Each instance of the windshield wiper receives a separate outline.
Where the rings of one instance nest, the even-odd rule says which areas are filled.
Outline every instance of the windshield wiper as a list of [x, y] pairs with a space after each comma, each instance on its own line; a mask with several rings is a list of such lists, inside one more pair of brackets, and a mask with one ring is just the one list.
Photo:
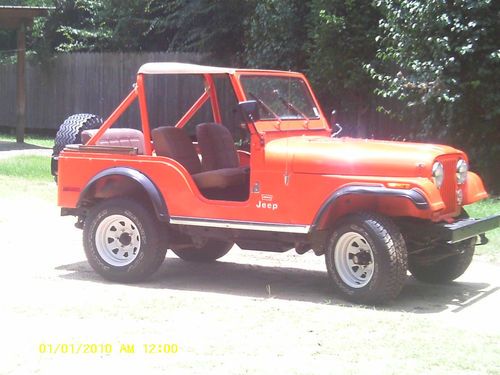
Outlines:
[[305, 123], [305, 127], [308, 128], [308, 126], [310, 119], [301, 111], [293, 104], [285, 99], [285, 98], [281, 96], [280, 91], [276, 89], [272, 91], [282, 102], [285, 106], [297, 115], [302, 117], [306, 122]]
[[274, 116], [278, 123], [278, 127], [281, 123], [281, 119], [265, 102], [261, 99], [251, 92], [247, 93], [254, 99], [269, 113]]

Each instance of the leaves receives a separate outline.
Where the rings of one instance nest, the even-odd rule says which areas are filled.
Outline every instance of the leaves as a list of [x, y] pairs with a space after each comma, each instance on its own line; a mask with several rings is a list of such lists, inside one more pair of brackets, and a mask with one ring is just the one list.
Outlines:
[[246, 20], [245, 51], [246, 62], [252, 67], [265, 68], [303, 70], [306, 64], [306, 54], [305, 45], [307, 38], [307, 31], [304, 27], [308, 12], [307, 2], [299, 0], [288, 1], [284, 0], [264, 0], [257, 2], [254, 13]]
[[[398, 136], [452, 144], [469, 152], [473, 166], [483, 174], [497, 169], [500, 158], [500, 92], [497, 87], [500, 80], [500, 2], [489, 0], [253, 0], [0, 0], [0, 4], [31, 5], [54, 5], [57, 9], [47, 17], [36, 20], [28, 43], [31, 53], [43, 58], [57, 51], [188, 51], [208, 53], [214, 64], [298, 70], [307, 73], [324, 108], [335, 108], [347, 134], [366, 137], [373, 134], [387, 138]], [[0, 50], [15, 51], [15, 33], [0, 32]], [[490, 173], [487, 183], [500, 192], [500, 177]], [[386, 125], [397, 120], [402, 124], [398, 129]]]
[[449, 1], [435, 0], [378, 0], [377, 5], [382, 11], [383, 17], [380, 22], [379, 48], [377, 52], [378, 66], [367, 66], [367, 71], [380, 83], [377, 92], [380, 96], [398, 99], [405, 104], [404, 117], [408, 118], [418, 116], [423, 124], [414, 129], [419, 136], [425, 139], [438, 139], [444, 143], [451, 143], [471, 153], [472, 165], [486, 175], [489, 185], [500, 190], [500, 180], [490, 172], [498, 168], [500, 136], [500, 96], [495, 83], [500, 79], [500, 68], [498, 56], [498, 41], [500, 12], [498, 2], [487, 0], [470, 1], [464, 0]]
[[362, 117], [370, 108], [374, 111], [377, 106], [377, 98], [373, 93], [376, 83], [364, 67], [375, 59], [376, 51], [376, 36], [380, 14], [376, 8], [369, 2], [361, 0], [312, 0], [308, 20], [309, 33], [308, 56], [308, 74], [319, 94], [322, 101], [327, 107], [336, 108], [342, 123], [356, 129], [352, 133], [362, 137], [367, 135], [366, 122]]

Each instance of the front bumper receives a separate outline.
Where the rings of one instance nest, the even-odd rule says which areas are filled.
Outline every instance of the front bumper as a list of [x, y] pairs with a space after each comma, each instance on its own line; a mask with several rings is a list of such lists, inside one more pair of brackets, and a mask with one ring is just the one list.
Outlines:
[[450, 224], [446, 223], [441, 224], [437, 224], [441, 239], [451, 244], [455, 243], [477, 236], [486, 232], [500, 227], [500, 213], [483, 219], [462, 219]]

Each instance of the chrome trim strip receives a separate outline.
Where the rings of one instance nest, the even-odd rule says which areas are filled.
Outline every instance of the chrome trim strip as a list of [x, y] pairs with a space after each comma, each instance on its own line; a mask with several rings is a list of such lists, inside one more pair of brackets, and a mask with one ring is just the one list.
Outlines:
[[205, 219], [186, 217], [170, 217], [170, 223], [177, 225], [186, 225], [199, 226], [223, 228], [237, 229], [261, 231], [283, 232], [288, 233], [308, 234], [310, 230], [310, 225], [298, 225], [275, 223], [248, 222], [232, 220], [221, 220]]

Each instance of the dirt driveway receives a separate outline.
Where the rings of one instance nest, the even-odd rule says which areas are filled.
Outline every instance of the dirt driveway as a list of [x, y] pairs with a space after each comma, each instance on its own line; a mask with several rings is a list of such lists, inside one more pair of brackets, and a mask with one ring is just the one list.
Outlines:
[[[2, 240], [1, 307], [0, 374], [116, 373], [122, 370], [126, 373], [217, 374], [237, 374], [430, 373], [476, 374], [500, 372], [500, 325], [498, 317], [500, 302], [500, 267], [477, 259], [465, 275], [455, 283], [445, 286], [432, 286], [416, 282], [410, 277], [399, 299], [389, 306], [382, 308], [352, 306], [332, 295], [327, 282], [323, 259], [310, 254], [300, 256], [290, 252], [283, 254], [249, 252], [234, 248], [226, 257], [210, 265], [189, 264], [169, 255], [160, 270], [150, 282], [134, 285], [119, 285], [104, 281], [93, 272], [85, 260], [81, 243], [81, 232], [73, 227], [74, 218], [61, 217], [54, 203], [33, 198], [0, 197], [0, 236]], [[175, 354], [158, 352], [177, 349]]]

